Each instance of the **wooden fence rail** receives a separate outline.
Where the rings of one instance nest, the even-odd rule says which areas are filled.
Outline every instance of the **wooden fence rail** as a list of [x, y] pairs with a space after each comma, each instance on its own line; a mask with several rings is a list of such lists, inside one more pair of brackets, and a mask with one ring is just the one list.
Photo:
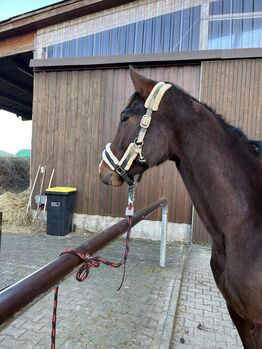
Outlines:
[[[72, 254], [63, 254], [53, 261], [25, 278], [10, 286], [0, 292], [0, 330], [1, 330], [40, 300], [49, 292], [72, 273], [78, 266], [82, 264], [81, 260], [76, 256]], [[128, 228], [128, 223], [125, 218], [76, 248], [75, 250], [86, 255], [92, 255], [103, 248], [119, 236], [125, 233]], [[166, 218], [167, 208], [167, 202], [165, 198], [154, 202], [148, 206], [136, 212], [133, 217], [132, 227], [141, 221], [155, 210], [161, 206], [163, 207], [162, 214], [163, 219]], [[166, 232], [164, 233], [162, 228], [161, 249], [162, 253], [165, 248]], [[162, 222], [162, 226], [166, 227], [166, 222]], [[163, 257], [162, 262], [163, 265]]]

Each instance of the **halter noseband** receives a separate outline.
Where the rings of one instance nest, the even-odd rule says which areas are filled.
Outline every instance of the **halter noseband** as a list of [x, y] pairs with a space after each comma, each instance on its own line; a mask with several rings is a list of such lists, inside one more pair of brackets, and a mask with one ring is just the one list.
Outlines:
[[110, 145], [112, 143], [108, 143], [102, 154], [102, 158], [105, 162], [111, 169], [115, 171], [130, 185], [134, 184], [133, 180], [125, 173], [129, 170], [137, 156], [139, 155], [139, 163], [145, 163], [146, 161], [142, 154], [142, 149], [146, 133], [151, 121], [151, 116], [153, 111], [157, 111], [161, 100], [164, 94], [172, 85], [160, 82], [155, 85], [144, 104], [145, 108], [147, 109], [141, 120], [140, 125], [140, 129], [137, 137], [132, 144], [131, 142], [120, 160], [118, 160], [111, 150]]

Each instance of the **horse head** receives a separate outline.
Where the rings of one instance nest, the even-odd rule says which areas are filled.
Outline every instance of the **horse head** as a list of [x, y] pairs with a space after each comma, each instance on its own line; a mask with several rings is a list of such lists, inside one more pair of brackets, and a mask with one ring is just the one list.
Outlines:
[[100, 179], [106, 184], [116, 187], [121, 186], [125, 180], [128, 184], [132, 184], [135, 176], [141, 177], [144, 171], [151, 167], [158, 165], [169, 158], [170, 152], [168, 141], [168, 135], [171, 131], [168, 125], [168, 116], [170, 112], [170, 108], [168, 100], [172, 92], [172, 85], [163, 82], [158, 83], [139, 74], [130, 66], [130, 74], [135, 90], [127, 105], [120, 115], [120, 119], [117, 131], [112, 143], [108, 144], [103, 153], [103, 159], [99, 167]]

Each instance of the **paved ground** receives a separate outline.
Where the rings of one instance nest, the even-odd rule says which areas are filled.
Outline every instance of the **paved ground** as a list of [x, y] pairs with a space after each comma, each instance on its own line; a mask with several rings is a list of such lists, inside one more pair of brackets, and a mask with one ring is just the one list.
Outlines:
[[176, 314], [176, 318], [171, 347], [173, 349], [244, 349], [237, 333], [228, 314], [225, 302], [220, 293], [216, 287], [209, 265], [210, 257], [210, 248], [194, 245], [189, 252], [188, 258], [185, 267], [178, 305]]
[[[171, 323], [166, 318], [175, 281], [182, 276], [181, 266], [186, 253], [186, 246], [173, 245], [168, 247], [168, 266], [164, 269], [159, 267], [159, 244], [139, 241], [130, 241], [130, 257], [128, 263], [125, 283], [121, 291], [117, 292], [122, 276], [122, 269], [110, 269], [104, 266], [90, 272], [89, 280], [79, 284], [73, 276], [67, 279], [61, 286], [59, 292], [57, 338], [57, 349], [93, 349], [158, 348], [166, 324]], [[5, 286], [31, 273], [48, 262], [57, 257], [60, 252], [71, 247], [77, 246], [88, 238], [83, 236], [75, 236], [57, 237], [42, 235], [3, 234], [2, 241], [2, 250], [0, 256], [0, 288]], [[50, 347], [52, 300], [51, 293], [0, 333], [0, 349], [46, 349]], [[124, 251], [124, 240], [119, 240], [103, 251], [102, 255], [108, 257], [114, 261], [121, 257]]]
[[[209, 267], [210, 249], [194, 245], [190, 250], [185, 266], [176, 315], [175, 314], [176, 299], [181, 282], [183, 261], [188, 251], [187, 246], [173, 245], [168, 246], [168, 266], [164, 269], [158, 268], [159, 254], [159, 244], [150, 242], [132, 241], [125, 283], [121, 291], [117, 292], [123, 271], [116, 269], [110, 269], [103, 266], [90, 272], [89, 280], [79, 284], [72, 276], [61, 285], [59, 293], [57, 337], [57, 349], [136, 349], [140, 348], [153, 349], [168, 349], [175, 315], [175, 323], [170, 349], [242, 349], [236, 332], [227, 313], [224, 302], [215, 285]], [[62, 250], [76, 246], [87, 239], [87, 236], [76, 236], [56, 237], [44, 235], [2, 234], [2, 250], [0, 254], [0, 288], [20, 279], [57, 257]], [[52, 310], [52, 295], [51, 293], [0, 333], [0, 349], [45, 349], [50, 347], [51, 314]], [[115, 261], [121, 257], [124, 249], [124, 240], [119, 240], [103, 251], [103, 255]]]

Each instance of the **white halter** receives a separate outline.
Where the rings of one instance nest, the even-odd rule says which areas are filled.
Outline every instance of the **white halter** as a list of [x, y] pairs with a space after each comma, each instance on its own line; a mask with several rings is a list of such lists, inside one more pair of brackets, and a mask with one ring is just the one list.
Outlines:
[[137, 137], [132, 144], [131, 142], [122, 157], [119, 161], [110, 149], [111, 143], [107, 144], [105, 149], [102, 154], [102, 158], [111, 169], [116, 171], [130, 186], [133, 182], [125, 172], [129, 170], [137, 156], [139, 155], [139, 161], [144, 164], [146, 161], [142, 154], [142, 149], [146, 132], [150, 124], [152, 112], [158, 110], [160, 102], [164, 94], [172, 85], [162, 82], [158, 82], [154, 87], [146, 100], [144, 105], [147, 110], [143, 116], [140, 123], [140, 129]]

